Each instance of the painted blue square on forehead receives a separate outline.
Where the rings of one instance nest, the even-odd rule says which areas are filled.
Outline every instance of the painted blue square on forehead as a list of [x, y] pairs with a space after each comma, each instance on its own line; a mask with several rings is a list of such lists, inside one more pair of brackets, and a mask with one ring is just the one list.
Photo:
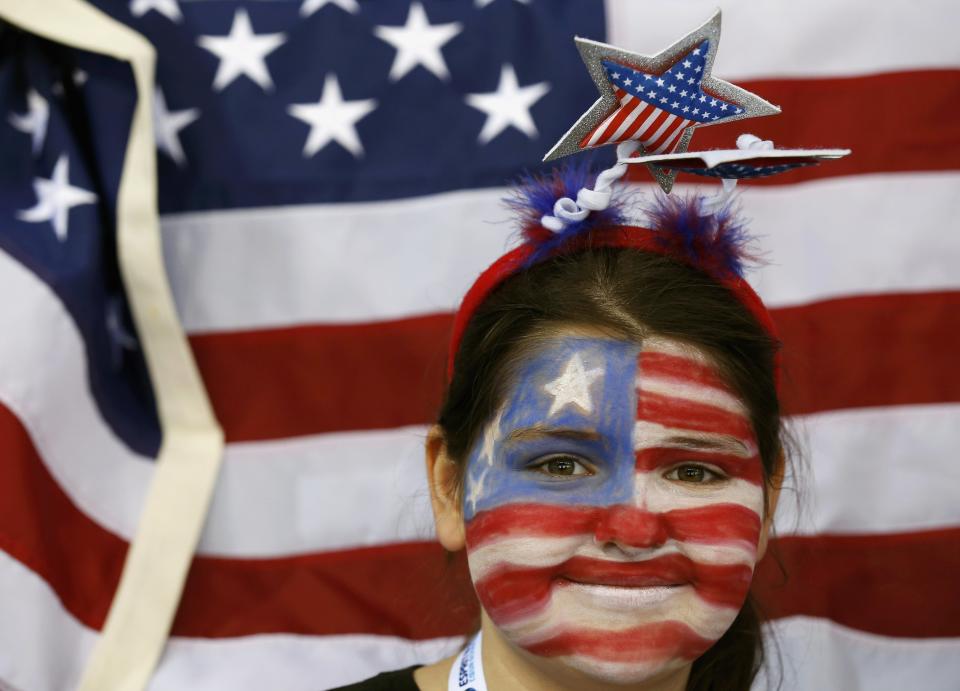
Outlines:
[[[479, 434], [469, 457], [464, 495], [464, 515], [468, 521], [477, 512], [507, 503], [524, 502], [583, 505], [606, 505], [626, 502], [632, 497], [635, 462], [633, 439], [636, 414], [635, 381], [639, 346], [630, 342], [599, 338], [560, 336], [548, 341], [521, 362], [505, 396], [503, 406], [493, 421]], [[538, 459], [557, 452], [585, 457], [599, 469], [594, 476], [555, 481], [530, 468]], [[511, 434], [526, 429], [575, 431], [584, 434], [580, 437], [541, 435], [523, 439], [511, 438]]]

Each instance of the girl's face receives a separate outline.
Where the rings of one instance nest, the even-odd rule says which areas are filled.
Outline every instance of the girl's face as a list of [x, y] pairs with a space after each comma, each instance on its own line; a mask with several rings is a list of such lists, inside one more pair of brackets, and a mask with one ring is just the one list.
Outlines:
[[706, 651], [730, 626], [748, 594], [763, 526], [763, 473], [747, 409], [701, 352], [670, 339], [649, 339], [642, 345], [602, 338], [558, 336], [523, 360], [502, 407], [479, 436], [467, 462], [463, 508], [469, 569], [482, 606], [494, 625], [512, 644], [596, 678], [621, 683], [640, 682], [686, 665]]

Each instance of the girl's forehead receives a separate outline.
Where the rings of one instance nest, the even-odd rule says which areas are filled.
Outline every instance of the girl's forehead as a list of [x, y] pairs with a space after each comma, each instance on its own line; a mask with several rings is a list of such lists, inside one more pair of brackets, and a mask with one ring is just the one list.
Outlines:
[[637, 393], [648, 385], [655, 387], [707, 386], [739, 400], [723, 381], [717, 368], [705, 352], [690, 344], [669, 337], [652, 336], [639, 342], [573, 332], [554, 335], [546, 338], [519, 360], [507, 384], [499, 420], [510, 426], [548, 426], [573, 429], [619, 426], [631, 423], [638, 418]]
[[668, 360], [677, 364], [676, 376], [680, 378], [683, 373], [680, 368], [687, 363], [691, 371], [715, 373], [717, 386], [726, 387], [714, 362], [703, 350], [694, 345], [670, 337], [655, 335], [638, 342], [595, 335], [586, 335], [576, 331], [571, 333], [561, 333], [545, 338], [529, 352], [520, 358], [507, 388], [509, 393], [536, 383], [544, 377], [548, 377], [574, 363], [570, 377], [574, 380], [581, 374], [579, 364], [586, 370], [585, 374], [593, 381], [597, 378], [620, 373], [633, 375], [608, 383], [612, 385], [620, 384], [630, 388], [635, 386], [637, 378], [643, 376], [646, 370], [652, 370], [653, 364]]

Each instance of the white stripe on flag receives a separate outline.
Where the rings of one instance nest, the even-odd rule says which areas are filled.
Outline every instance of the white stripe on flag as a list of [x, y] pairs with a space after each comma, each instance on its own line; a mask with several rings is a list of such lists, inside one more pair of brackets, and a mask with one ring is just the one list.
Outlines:
[[[767, 625], [767, 652], [771, 667], [761, 673], [752, 687], [756, 691], [764, 691], [777, 687], [778, 675], [774, 670], [783, 670], [782, 691], [808, 691], [814, 689], [832, 689], [882, 691], [899, 691], [912, 688], [921, 688], [925, 691], [955, 691], [960, 674], [960, 638], [930, 638], [918, 639], [885, 637], [851, 629], [824, 619], [798, 616], [775, 621]], [[779, 646], [781, 658], [774, 646]]]
[[612, 124], [612, 122], [620, 113], [622, 109], [635, 110], [638, 105], [642, 108], [644, 104], [630, 94], [618, 88], [615, 92], [620, 103], [620, 106], [608, 115], [604, 120], [594, 131], [587, 143], [587, 146], [595, 146], [603, 144], [610, 140], [611, 136], [607, 135], [607, 131]]
[[[927, 0], [918, 12], [918, 5], [910, 0], [890, 0], [884, 3], [882, 12], [875, 11], [877, 6], [866, 2], [837, 4], [834, 0], [806, 0], [799, 12], [793, 0], [770, 0], [760, 3], [749, 0], [727, 0], [723, 5], [723, 33], [713, 71], [714, 76], [730, 81], [759, 77], [822, 77], [934, 68], [957, 68], [957, 51], [954, 31], [958, 17], [956, 0]], [[650, 3], [633, 0], [607, 0], [607, 42], [630, 51], [651, 55], [671, 45], [676, 39], [710, 18], [717, 8], [716, 0], [687, 0], [681, 3]], [[895, 47], [877, 37], [896, 37]]]
[[612, 140], [619, 142], [621, 138], [628, 129], [646, 110], [650, 105], [644, 101], [640, 101], [640, 105], [631, 112], [624, 120], [611, 137]]
[[686, 126], [691, 122], [687, 119], [684, 119], [675, 126], [669, 136], [664, 139], [662, 144], [655, 149], [652, 153], [659, 154], [667, 150], [674, 141], [681, 133], [685, 131]]
[[648, 116], [639, 127], [629, 138], [642, 142], [645, 134], [653, 125], [663, 113], [664, 111], [654, 106], [651, 106], [652, 110]]
[[[476, 276], [508, 247], [517, 235], [501, 202], [506, 190], [488, 189], [380, 203], [307, 206], [196, 213], [165, 217], [163, 224], [166, 260], [176, 301], [186, 329], [193, 333], [321, 323], [363, 323], [452, 310]], [[960, 173], [911, 173], [837, 178], [781, 187], [754, 187], [742, 192], [753, 232], [759, 235], [766, 265], [747, 274], [771, 308], [854, 294], [960, 288], [960, 274], [943, 256], [960, 256], [960, 234], [943, 232], [943, 219], [960, 217]], [[691, 187], [715, 194], [717, 184]]]
[[659, 138], [665, 133], [672, 123], [679, 118], [674, 114], [670, 113], [656, 130], [650, 135], [642, 140], [645, 147], [650, 148], [659, 141]]

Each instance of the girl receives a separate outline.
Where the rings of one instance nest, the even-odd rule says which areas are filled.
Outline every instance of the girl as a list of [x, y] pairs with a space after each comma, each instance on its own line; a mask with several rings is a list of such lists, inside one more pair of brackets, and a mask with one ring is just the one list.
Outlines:
[[660, 198], [643, 226], [627, 225], [617, 205], [567, 225], [561, 233], [544, 233], [541, 221], [560, 195], [575, 196], [583, 181], [558, 173], [553, 179], [527, 185], [517, 206], [527, 215], [525, 243], [496, 262], [473, 285], [456, 316], [445, 402], [427, 441], [427, 469], [438, 539], [448, 551], [466, 550], [471, 575], [482, 609], [481, 629], [461, 654], [426, 667], [387, 674], [352, 687], [356, 689], [632, 689], [636, 690], [748, 689], [762, 658], [758, 617], [748, 596], [754, 567], [765, 551], [784, 463], [778, 395], [778, 342], [768, 313], [741, 275], [745, 235], [729, 212], [707, 213], [701, 199]]

